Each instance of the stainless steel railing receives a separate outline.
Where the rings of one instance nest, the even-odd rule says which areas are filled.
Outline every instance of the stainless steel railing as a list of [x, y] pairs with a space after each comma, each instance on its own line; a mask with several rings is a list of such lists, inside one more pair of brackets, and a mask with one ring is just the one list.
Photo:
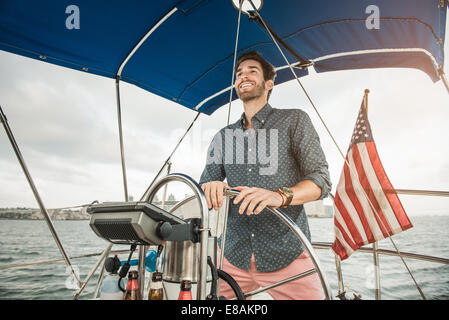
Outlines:
[[[449, 259], [446, 258], [402, 251], [401, 255], [406, 258], [416, 260], [449, 265]], [[18, 269], [43, 264], [47, 264], [60, 262], [64, 262], [64, 259], [53, 259], [51, 260], [46, 260], [30, 262], [28, 263], [0, 266], [0, 270], [13, 269]], [[245, 294], [246, 297], [252, 296], [288, 282], [301, 278], [315, 272], [310, 270], [305, 273], [297, 275], [266, 287], [258, 289], [254, 291]], [[332, 242], [311, 242], [313, 249], [318, 250], [329, 250], [332, 246]], [[73, 256], [69, 258], [73, 260], [98, 256], [103, 255], [104, 251], [103, 252], [84, 254], [86, 255]], [[379, 255], [398, 256], [396, 251], [386, 249], [378, 248], [377, 251]], [[369, 247], [361, 247], [357, 252], [373, 254], [373, 248]], [[122, 250], [111, 250], [109, 254], [128, 254], [130, 249], [124, 249]], [[341, 269], [337, 266], [336, 268], [337, 272], [337, 276], [341, 277]], [[94, 299], [98, 294], [98, 292], [94, 293]], [[101, 282], [101, 274], [98, 280]], [[92, 273], [92, 270], [96, 270], [96, 267], [89, 272]], [[87, 286], [87, 281], [84, 282]]]
[[[401, 255], [406, 258], [436, 263], [445, 264], [449, 264], [449, 259], [440, 257], [402, 251]], [[35, 265], [43, 264], [47, 264], [59, 262], [64, 262], [64, 259], [60, 258], [61, 259], [56, 259], [37, 261], [20, 264], [8, 265], [0, 266], [0, 270], [13, 269], [18, 269], [28, 267]], [[312, 242], [312, 247], [316, 250], [329, 250], [332, 246], [332, 242]], [[71, 256], [70, 259], [75, 260], [77, 259], [93, 257], [102, 255], [103, 252], [98, 252], [75, 256]], [[394, 256], [398, 256], [397, 252], [392, 250], [378, 248], [377, 250], [379, 254], [383, 255]], [[109, 254], [128, 254], [130, 249], [123, 249], [121, 250], [111, 250]], [[372, 253], [373, 249], [369, 247], [360, 247], [357, 252]]]

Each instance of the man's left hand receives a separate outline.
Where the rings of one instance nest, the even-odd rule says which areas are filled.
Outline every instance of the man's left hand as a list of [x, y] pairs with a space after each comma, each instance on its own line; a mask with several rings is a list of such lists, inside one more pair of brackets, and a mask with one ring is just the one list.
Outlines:
[[234, 204], [238, 204], [241, 200], [242, 202], [239, 209], [239, 214], [243, 214], [246, 208], [246, 215], [259, 214], [264, 208], [269, 207], [280, 207], [283, 202], [283, 196], [276, 192], [261, 188], [255, 188], [243, 186], [238, 187], [231, 188], [240, 191], [240, 194], [236, 196], [233, 202]]

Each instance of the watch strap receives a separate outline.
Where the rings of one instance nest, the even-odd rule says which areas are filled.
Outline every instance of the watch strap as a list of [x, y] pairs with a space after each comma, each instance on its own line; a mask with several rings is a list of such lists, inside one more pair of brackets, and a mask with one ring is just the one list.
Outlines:
[[279, 190], [286, 198], [287, 200], [283, 204], [282, 208], [286, 208], [292, 202], [293, 198], [293, 193], [289, 188], [285, 187], [281, 187]]
[[275, 192], [279, 194], [280, 195], [281, 195], [282, 200], [282, 204], [278, 207], [282, 208], [286, 208], [284, 206], [285, 201], [286, 202], [285, 200], [287, 197], [284, 198], [285, 195], [279, 190], [275, 190]]

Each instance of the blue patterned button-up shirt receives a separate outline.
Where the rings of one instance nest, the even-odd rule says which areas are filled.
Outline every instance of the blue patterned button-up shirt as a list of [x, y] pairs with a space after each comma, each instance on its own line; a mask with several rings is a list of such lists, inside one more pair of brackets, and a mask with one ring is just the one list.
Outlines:
[[[321, 190], [320, 200], [327, 196], [331, 188], [328, 166], [317, 134], [308, 115], [304, 111], [297, 109], [276, 109], [267, 104], [252, 118], [253, 129], [246, 129], [244, 113], [237, 122], [222, 129], [216, 134], [209, 148], [206, 166], [200, 178], [200, 184], [211, 181], [222, 181], [226, 179], [230, 187], [242, 186], [257, 187], [274, 190], [284, 186], [291, 187], [303, 180], [312, 180]], [[231, 199], [228, 221], [224, 255], [234, 265], [245, 270], [249, 269], [251, 256], [254, 252], [257, 270], [261, 272], [275, 271], [288, 265], [303, 252], [304, 247], [289, 228], [269, 210], [265, 209], [257, 215], [238, 214], [240, 203], [234, 206]], [[281, 210], [296, 222], [310, 242], [311, 236], [305, 211], [302, 205], [293, 205]]]

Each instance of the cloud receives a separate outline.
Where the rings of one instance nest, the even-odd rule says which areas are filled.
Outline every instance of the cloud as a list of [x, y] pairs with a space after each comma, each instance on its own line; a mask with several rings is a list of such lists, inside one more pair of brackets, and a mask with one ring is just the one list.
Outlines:
[[[0, 78], [1, 103], [37, 186], [48, 207], [58, 207], [88, 203], [94, 200], [123, 200], [123, 193], [114, 80], [78, 72], [6, 53], [0, 51], [0, 63], [4, 77]], [[432, 83], [424, 73], [414, 70], [381, 69], [315, 74], [301, 79], [342, 151], [345, 155], [365, 87], [370, 89], [369, 116], [377, 146], [384, 165], [394, 186], [398, 188], [448, 190], [449, 172], [449, 150], [444, 144], [446, 123], [448, 118], [447, 95], [441, 83]], [[137, 199], [141, 196], [195, 116], [195, 112], [129, 84], [121, 83], [121, 101], [124, 136], [125, 158], [127, 168], [129, 193]], [[226, 125], [228, 107], [224, 106], [210, 116], [201, 115], [192, 129], [173, 157], [172, 172], [183, 172], [198, 180], [206, 160], [205, 152], [214, 133]], [[270, 99], [272, 106], [282, 108], [301, 108], [308, 113], [319, 135], [328, 160], [334, 191], [340, 175], [343, 160], [316, 113], [295, 80], [276, 87]], [[0, 196], [0, 206], [37, 206], [5, 134], [0, 134], [0, 180], [3, 187]], [[235, 100], [232, 104], [231, 122], [235, 122], [243, 111], [242, 103]], [[430, 202], [410, 201], [406, 198], [407, 203], [417, 204]]]

